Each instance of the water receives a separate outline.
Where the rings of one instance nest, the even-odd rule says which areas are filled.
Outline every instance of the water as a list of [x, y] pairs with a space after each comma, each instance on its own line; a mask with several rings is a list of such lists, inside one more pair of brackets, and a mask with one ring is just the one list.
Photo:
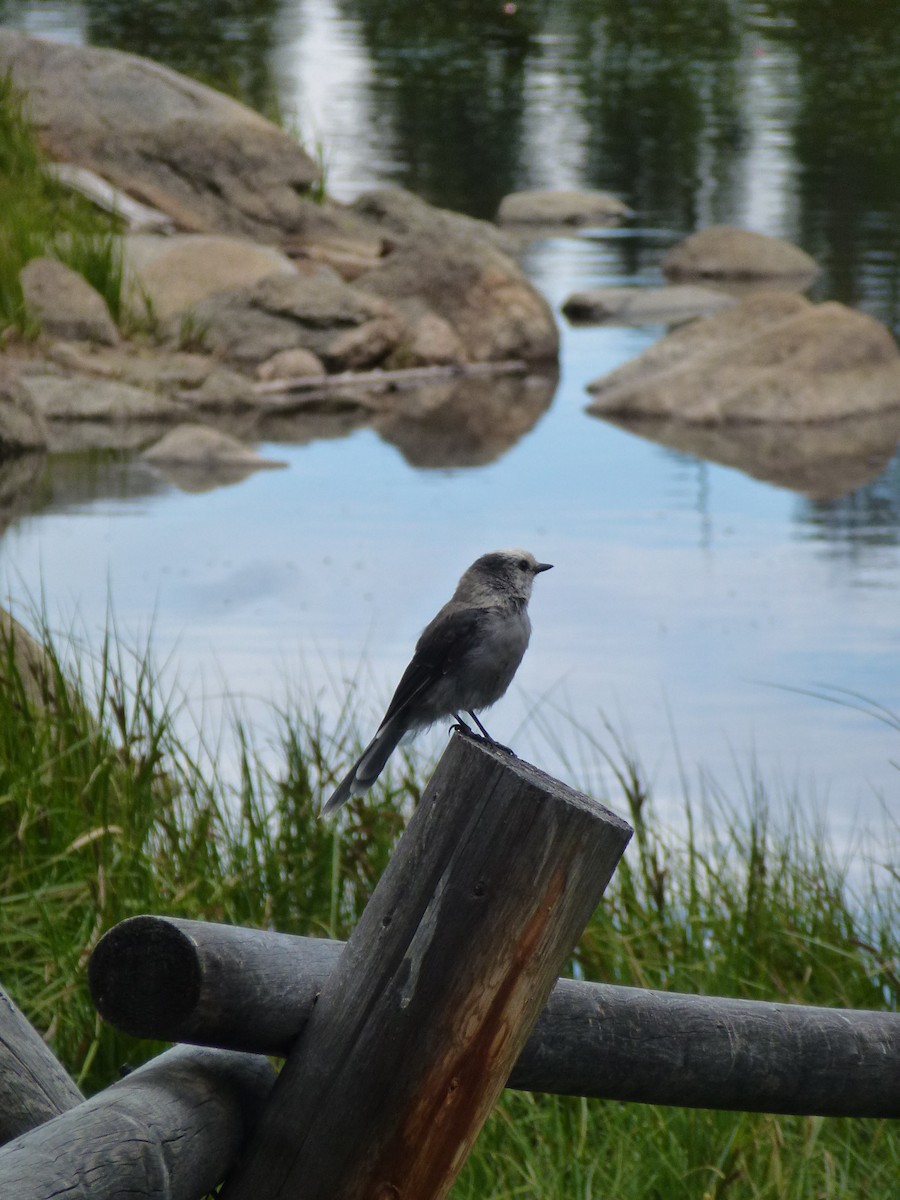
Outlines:
[[[215, 716], [225, 694], [236, 695], [264, 737], [275, 701], [295, 686], [334, 714], [350, 685], [363, 721], [376, 719], [407, 659], [413, 641], [471, 559], [487, 548], [522, 545], [557, 568], [536, 583], [533, 642], [513, 689], [488, 722], [493, 733], [565, 778], [605, 790], [611, 777], [589, 742], [613, 750], [610, 724], [643, 761], [665, 820], [678, 821], [685, 784], [696, 795], [701, 775], [715, 776], [740, 805], [758, 773], [778, 802], [797, 793], [809, 810], [824, 813], [839, 845], [896, 811], [898, 732], [853, 707], [858, 695], [899, 713], [900, 466], [896, 457], [863, 481], [815, 500], [690, 453], [669, 449], [584, 414], [586, 383], [651, 345], [661, 328], [571, 329], [563, 319], [560, 386], [528, 432], [490, 462], [442, 449], [442, 466], [417, 467], [421, 445], [404, 426], [261, 448], [289, 466], [202, 495], [182, 493], [125, 455], [58, 456], [0, 545], [0, 569], [14, 606], [42, 592], [61, 625], [76, 620], [98, 641], [111, 607], [122, 636], [138, 643], [148, 634], [199, 710]], [[378, 182], [400, 182], [439, 203], [488, 217], [505, 191], [535, 185], [610, 187], [640, 211], [636, 227], [537, 242], [524, 254], [527, 272], [557, 308], [573, 290], [610, 283], [656, 282], [662, 252], [693, 226], [726, 220], [796, 239], [824, 265], [816, 295], [843, 299], [897, 327], [900, 134], [886, 97], [895, 98], [898, 34], [875, 15], [834, 11], [835, 29], [806, 27], [801, 5], [558, 3], [481, 24], [470, 6], [320, 2], [230, 6], [6, 4], [4, 19], [39, 33], [130, 47], [220, 83], [265, 109], [291, 115], [326, 151], [331, 193], [345, 199]]]

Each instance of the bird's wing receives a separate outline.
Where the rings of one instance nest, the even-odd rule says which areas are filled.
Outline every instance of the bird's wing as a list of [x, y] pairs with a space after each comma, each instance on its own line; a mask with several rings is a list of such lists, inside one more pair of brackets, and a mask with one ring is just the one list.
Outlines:
[[461, 608], [449, 611], [445, 607], [426, 628], [419, 639], [414, 654], [397, 687], [382, 721], [382, 727], [393, 718], [404, 714], [406, 710], [414, 706], [414, 702], [444, 675], [451, 671], [478, 639], [479, 631], [489, 611], [483, 608]]

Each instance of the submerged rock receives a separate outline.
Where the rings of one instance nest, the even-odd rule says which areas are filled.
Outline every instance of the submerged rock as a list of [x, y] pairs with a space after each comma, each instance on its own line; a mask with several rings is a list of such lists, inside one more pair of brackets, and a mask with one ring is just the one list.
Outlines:
[[43, 332], [48, 336], [76, 341], [86, 341], [115, 346], [120, 340], [118, 330], [104, 299], [87, 281], [84, 277], [56, 259], [40, 256], [29, 261], [20, 272], [20, 280], [26, 307], [38, 321]]
[[198, 492], [239, 482], [255, 471], [261, 469], [282, 468], [288, 465], [283, 461], [268, 459], [230, 434], [202, 425], [185, 423], [177, 426], [142, 453], [142, 457], [174, 484], [185, 491]]
[[509, 194], [502, 199], [496, 218], [502, 224], [537, 224], [553, 226], [568, 225], [580, 226], [617, 224], [633, 216], [633, 211], [617, 197], [605, 192], [589, 190], [548, 190], [534, 189]]
[[668, 252], [662, 259], [662, 269], [667, 278], [717, 278], [743, 280], [778, 277], [793, 277], [800, 286], [808, 284], [818, 274], [818, 267], [814, 259], [803, 250], [782, 239], [725, 225], [711, 227], [695, 232]]
[[597, 414], [672, 417], [703, 424], [730, 421], [808, 423], [883, 411], [900, 407], [900, 353], [890, 333], [879, 321], [834, 302], [815, 305], [796, 294], [760, 292], [722, 313], [677, 329], [623, 366], [587, 386], [594, 398], [588, 410]]
[[594, 289], [573, 293], [562, 306], [562, 311], [573, 324], [607, 323], [612, 324], [674, 324], [707, 316], [737, 304], [736, 298], [724, 292], [689, 284], [664, 287], [611, 287]]

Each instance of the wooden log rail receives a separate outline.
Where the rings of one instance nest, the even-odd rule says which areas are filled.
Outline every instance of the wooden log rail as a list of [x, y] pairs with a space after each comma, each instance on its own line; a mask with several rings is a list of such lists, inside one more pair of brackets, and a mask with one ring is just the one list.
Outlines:
[[[529, 1091], [678, 1106], [829, 1116], [900, 1117], [900, 1013], [838, 1009], [699, 996], [558, 979], [512, 1071], [507, 1086]], [[140, 916], [118, 924], [100, 941], [89, 964], [89, 980], [95, 1003], [102, 1017], [133, 1036], [204, 1044], [284, 1056], [305, 1027], [319, 993], [337, 965], [344, 943], [164, 917]]]
[[177, 1046], [86, 1101], [8, 1143], [0, 1151], [0, 1195], [6, 1200], [49, 1200], [61, 1196], [94, 1200], [119, 1200], [125, 1196], [155, 1200], [199, 1200], [221, 1181], [240, 1151], [276, 1075], [265, 1057], [218, 1050]]

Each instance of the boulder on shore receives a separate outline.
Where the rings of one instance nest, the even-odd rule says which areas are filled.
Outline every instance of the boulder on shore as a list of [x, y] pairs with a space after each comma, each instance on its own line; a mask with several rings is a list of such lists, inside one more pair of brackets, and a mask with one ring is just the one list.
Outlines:
[[596, 414], [673, 417], [686, 421], [711, 423], [729, 421], [808, 423], [900, 408], [900, 353], [890, 332], [876, 320], [833, 301], [816, 305], [796, 294], [759, 292], [726, 311], [675, 330], [636, 358], [587, 386], [594, 398], [588, 410]]
[[87, 341], [114, 346], [120, 341], [117, 327], [102, 296], [78, 273], [54, 258], [39, 257], [29, 261], [20, 271], [20, 280], [26, 307], [39, 323], [43, 332], [50, 337], [74, 341]]
[[357, 278], [354, 286], [383, 298], [398, 309], [412, 297], [446, 323], [458, 339], [467, 362], [521, 359], [533, 363], [557, 358], [559, 337], [552, 311], [515, 262], [500, 247], [504, 244], [495, 230], [483, 223], [438, 209], [394, 188], [362, 196], [353, 208], [369, 215], [379, 210], [398, 233], [398, 244], [377, 268]]
[[270, 241], [307, 227], [316, 206], [304, 195], [319, 176], [316, 164], [293, 138], [242, 104], [183, 75], [135, 54], [33, 38], [4, 27], [0, 32], [0, 73], [10, 72], [15, 85], [27, 93], [29, 113], [46, 152], [53, 158], [89, 168], [136, 198], [169, 215], [183, 230], [238, 232]]
[[28, 390], [14, 371], [4, 368], [0, 363], [0, 458], [28, 450], [46, 449], [48, 437], [45, 421]]
[[148, 234], [126, 236], [123, 240], [126, 284], [139, 311], [145, 300], [151, 304], [154, 315], [165, 322], [218, 292], [252, 284], [271, 274], [296, 274], [296, 268], [289, 258], [273, 247], [242, 238], [220, 235], [183, 234], [166, 237]]
[[803, 250], [782, 239], [721, 224], [697, 231], [675, 246], [663, 257], [661, 265], [664, 273], [669, 279], [698, 278], [713, 278], [739, 280], [750, 280], [770, 278], [792, 278], [802, 287], [812, 280], [819, 271], [815, 260]]

